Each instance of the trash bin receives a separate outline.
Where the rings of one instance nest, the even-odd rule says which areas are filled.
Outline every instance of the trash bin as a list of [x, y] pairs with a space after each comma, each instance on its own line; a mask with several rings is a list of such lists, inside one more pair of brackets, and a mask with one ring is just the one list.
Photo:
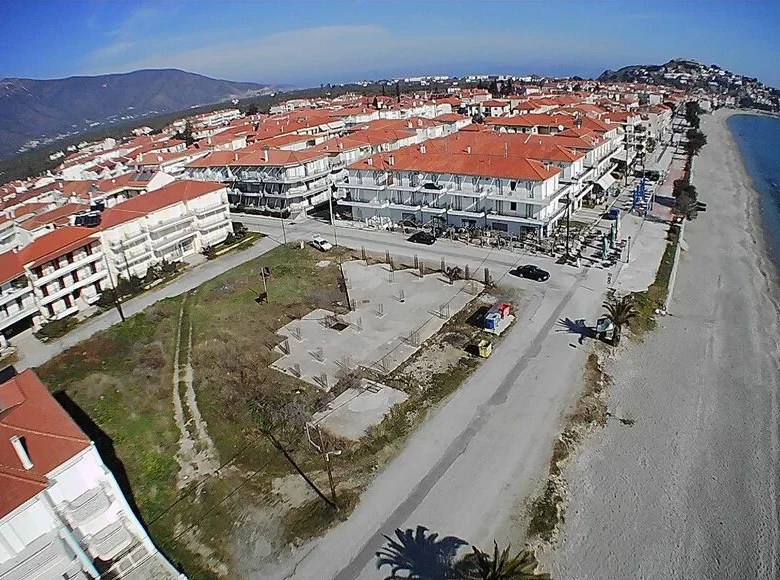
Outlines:
[[492, 352], [492, 343], [487, 340], [482, 340], [478, 343], [478, 347], [479, 357], [486, 358], [490, 356]]

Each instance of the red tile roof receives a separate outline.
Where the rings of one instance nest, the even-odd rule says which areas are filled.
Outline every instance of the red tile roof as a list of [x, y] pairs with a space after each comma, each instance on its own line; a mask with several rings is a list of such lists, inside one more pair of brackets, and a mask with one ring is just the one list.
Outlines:
[[37, 215], [19, 224], [24, 229], [31, 231], [49, 224], [57, 226], [64, 226], [69, 224], [71, 216], [79, 212], [88, 210], [90, 207], [84, 204], [68, 203], [67, 204], [46, 212]]
[[107, 209], [102, 213], [100, 229], [106, 230], [128, 221], [142, 217], [149, 213], [180, 202], [193, 199], [224, 188], [223, 184], [219, 183], [185, 180], [179, 180], [171, 183], [161, 188], [145, 194], [134, 197], [115, 206]]
[[[0, 490], [0, 518], [4, 517], [46, 488], [49, 473], [90, 446], [90, 441], [48, 391], [32, 370], [27, 370], [0, 385]], [[29, 470], [24, 468], [10, 440], [13, 435], [21, 439], [33, 465]]]
[[97, 230], [94, 228], [66, 226], [54, 230], [39, 237], [26, 247], [19, 251], [18, 255], [21, 263], [33, 267], [46, 263], [76, 249], [96, 241]]
[[[531, 159], [480, 154], [443, 153], [427, 150], [423, 154], [418, 146], [409, 146], [393, 152], [373, 156], [350, 165], [349, 169], [374, 170], [385, 171], [389, 170], [400, 171], [411, 171], [494, 177], [519, 180], [542, 181], [549, 179], [561, 172], [560, 168], [548, 165]], [[394, 163], [390, 164], [391, 156]]]
[[0, 284], [7, 282], [23, 274], [24, 271], [17, 252], [10, 250], [1, 254], [0, 255]]

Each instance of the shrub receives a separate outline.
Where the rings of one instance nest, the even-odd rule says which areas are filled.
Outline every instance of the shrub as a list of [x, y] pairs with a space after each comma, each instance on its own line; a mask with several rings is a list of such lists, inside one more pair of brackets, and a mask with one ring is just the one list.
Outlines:
[[41, 328], [41, 329], [34, 333], [35, 337], [41, 340], [46, 340], [58, 338], [63, 336], [79, 324], [75, 316], [69, 316], [64, 318], [46, 323]]

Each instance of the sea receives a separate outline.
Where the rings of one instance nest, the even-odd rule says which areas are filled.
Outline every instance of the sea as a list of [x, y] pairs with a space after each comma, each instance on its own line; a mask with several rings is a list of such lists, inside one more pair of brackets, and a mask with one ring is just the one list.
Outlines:
[[776, 271], [780, 271], [780, 118], [755, 115], [738, 114], [732, 116], [727, 120], [727, 124], [737, 143], [746, 169], [753, 181], [753, 185], [759, 194], [759, 206], [762, 226], [770, 257], [776, 267]]

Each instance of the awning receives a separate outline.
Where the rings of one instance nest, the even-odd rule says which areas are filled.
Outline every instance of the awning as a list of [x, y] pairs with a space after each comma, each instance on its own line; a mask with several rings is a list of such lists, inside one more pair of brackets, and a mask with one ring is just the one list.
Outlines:
[[610, 173], [606, 173], [606, 174], [597, 180], [596, 182], [605, 192], [617, 181]]

